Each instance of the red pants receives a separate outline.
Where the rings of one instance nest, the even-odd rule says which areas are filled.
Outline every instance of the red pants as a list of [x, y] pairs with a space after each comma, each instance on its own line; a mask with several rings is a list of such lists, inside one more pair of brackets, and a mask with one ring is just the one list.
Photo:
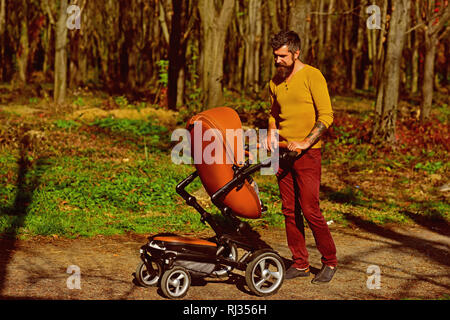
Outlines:
[[304, 227], [303, 220], [304, 216], [314, 236], [317, 248], [322, 256], [321, 260], [323, 264], [333, 267], [337, 265], [336, 248], [327, 224], [319, 208], [319, 193], [321, 174], [321, 149], [309, 149], [300, 158], [295, 161], [293, 166], [283, 168], [281, 163], [277, 176], [282, 203], [282, 212], [285, 217], [286, 232], [288, 245], [293, 255], [292, 257], [294, 262], [292, 266], [298, 268], [305, 268], [309, 266], [308, 257], [308, 252], [306, 248]]

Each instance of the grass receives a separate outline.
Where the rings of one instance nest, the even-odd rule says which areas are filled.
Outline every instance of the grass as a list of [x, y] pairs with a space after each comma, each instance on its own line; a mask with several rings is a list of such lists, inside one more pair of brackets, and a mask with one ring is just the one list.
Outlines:
[[[195, 170], [189, 165], [175, 165], [170, 158], [170, 130], [154, 121], [106, 118], [87, 123], [52, 115], [40, 118], [0, 112], [0, 119], [5, 125], [2, 130], [14, 138], [0, 144], [0, 234], [12, 234], [21, 236], [52, 235], [70, 237], [118, 234], [128, 232], [144, 234], [158, 232], [198, 232], [206, 229], [196, 211], [185, 204], [175, 191], [175, 185]], [[447, 150], [439, 144], [420, 148], [407, 143], [395, 150], [384, 150], [371, 145], [365, 137], [368, 126], [367, 108], [359, 115], [335, 112], [338, 116], [324, 146], [321, 197], [321, 208], [326, 220], [345, 226], [352, 223], [351, 217], [358, 217], [368, 222], [379, 224], [409, 224], [424, 220], [448, 224], [450, 207], [447, 197], [436, 190], [438, 186], [444, 184], [449, 170]], [[284, 223], [276, 178], [272, 176], [255, 175], [262, 200], [269, 210], [259, 219], [247, 221], [255, 227], [282, 227]], [[19, 141], [26, 127], [46, 133], [43, 142], [24, 151]], [[238, 109], [243, 113], [248, 109], [253, 112], [262, 110], [263, 104], [252, 105], [246, 100]], [[75, 105], [90, 105], [89, 98], [76, 98]], [[197, 178], [188, 190], [194, 192], [202, 186]], [[360, 101], [352, 99], [355, 111]], [[349, 98], [336, 99], [347, 105]]]
[[[177, 183], [190, 173], [188, 168], [174, 165], [167, 156], [158, 157], [123, 163], [99, 161], [93, 161], [89, 158], [69, 157], [48, 160], [45, 166], [35, 164], [26, 174], [25, 180], [20, 189], [8, 183], [1, 193], [0, 211], [7, 214], [0, 215], [0, 234], [19, 227], [19, 233], [34, 235], [63, 235], [71, 237], [82, 236], [91, 236], [97, 234], [115, 234], [130, 231], [141, 233], [154, 232], [162, 229], [166, 231], [182, 229], [186, 230], [202, 228], [196, 215], [185, 206], [181, 206], [180, 198], [173, 192]], [[30, 203], [26, 205], [23, 226], [18, 225], [18, 215], [14, 214], [16, 197], [24, 197], [24, 193], [30, 193]], [[10, 170], [18, 170], [10, 165]], [[36, 185], [36, 176], [39, 180]]]
[[[9, 182], [0, 194], [0, 233], [7, 233], [18, 228], [18, 233], [25, 235], [63, 235], [69, 237], [118, 234], [130, 231], [141, 233], [180, 231], [198, 231], [206, 228], [200, 222], [198, 213], [186, 205], [182, 199], [175, 193], [175, 186], [194, 170], [190, 165], [174, 165], [167, 154], [155, 156], [151, 154], [150, 158], [128, 162], [102, 161], [93, 162], [89, 157], [64, 157], [47, 161], [45, 165], [35, 164], [26, 174], [25, 180], [20, 189]], [[30, 193], [30, 202], [25, 209], [25, 219], [22, 224], [15, 212], [14, 204], [19, 193]], [[5, 156], [2, 160], [10, 163], [8, 172], [18, 172], [17, 159]], [[201, 187], [201, 182], [197, 179], [189, 186], [188, 191], [193, 192]], [[276, 215], [268, 215], [269, 224], [276, 220]], [[37, 187], [33, 185], [37, 176], [39, 180]], [[270, 200], [270, 195], [262, 197], [264, 201]], [[17, 178], [15, 174], [10, 174], [12, 181]], [[2, 176], [7, 176], [7, 172], [2, 172]]]

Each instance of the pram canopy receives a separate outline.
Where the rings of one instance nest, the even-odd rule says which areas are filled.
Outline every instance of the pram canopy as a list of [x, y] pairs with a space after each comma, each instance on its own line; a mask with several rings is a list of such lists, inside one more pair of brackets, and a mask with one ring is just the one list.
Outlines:
[[[190, 132], [191, 138], [191, 151], [200, 150], [203, 156], [203, 152], [211, 143], [215, 143], [215, 148], [222, 148], [221, 152], [222, 158], [208, 164], [204, 159], [198, 163], [194, 162], [199, 177], [207, 193], [211, 196], [226, 184], [233, 179], [234, 175], [233, 165], [239, 167], [243, 164], [238, 162], [238, 156], [240, 152], [244, 153], [244, 149], [240, 135], [227, 135], [227, 132], [239, 132], [242, 128], [242, 123], [236, 111], [228, 107], [219, 107], [204, 111], [194, 116], [188, 121], [187, 128]], [[233, 189], [221, 199], [223, 204], [231, 209], [235, 215], [245, 218], [252, 219], [260, 218], [261, 214], [261, 206], [259, 197], [253, 186], [246, 180], [243, 185]], [[202, 134], [211, 129], [216, 129], [208, 132], [213, 134], [211, 140], [207, 140], [203, 139], [203, 134], [199, 137], [198, 132], [200, 125]]]

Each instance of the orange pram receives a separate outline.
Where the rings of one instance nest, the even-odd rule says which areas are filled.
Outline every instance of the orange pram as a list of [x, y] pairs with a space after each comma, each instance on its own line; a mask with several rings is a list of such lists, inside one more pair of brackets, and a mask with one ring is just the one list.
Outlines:
[[[191, 282], [191, 277], [221, 277], [230, 275], [233, 269], [245, 271], [246, 283], [251, 292], [259, 296], [272, 295], [278, 291], [284, 279], [285, 268], [282, 258], [258, 237], [257, 233], [250, 228], [247, 223], [241, 221], [239, 217], [250, 219], [260, 218], [264, 207], [261, 202], [251, 176], [261, 168], [270, 166], [272, 160], [251, 165], [248, 160], [243, 163], [239, 162], [235, 151], [243, 148], [238, 136], [228, 139], [223, 139], [227, 134], [227, 130], [242, 130], [240, 118], [232, 108], [222, 107], [201, 112], [190, 119], [187, 124], [191, 139], [191, 150], [203, 152], [211, 142], [195, 137], [195, 125], [200, 126], [203, 132], [210, 129], [215, 139], [216, 147], [223, 148], [220, 160], [209, 164], [203, 161], [194, 164], [196, 171], [178, 184], [175, 190], [186, 202], [200, 213], [202, 222], [210, 225], [217, 235], [209, 240], [178, 236], [173, 234], [159, 234], [149, 237], [149, 241], [140, 249], [141, 261], [136, 270], [136, 281], [143, 286], [159, 286], [166, 298], [181, 298], [187, 294]], [[226, 228], [215, 221], [214, 217], [203, 208], [192, 195], [186, 191], [186, 187], [198, 176], [214, 205], [218, 207], [231, 226]], [[238, 248], [243, 249], [245, 253], [238, 258]], [[285, 153], [280, 157], [292, 157], [292, 154]]]

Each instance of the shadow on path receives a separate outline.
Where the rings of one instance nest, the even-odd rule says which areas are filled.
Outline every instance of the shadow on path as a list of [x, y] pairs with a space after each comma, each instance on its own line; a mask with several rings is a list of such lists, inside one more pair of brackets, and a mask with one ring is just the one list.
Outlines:
[[[399, 213], [409, 218], [417, 224], [429, 230], [445, 236], [450, 236], [450, 223], [445, 219], [444, 212], [440, 211], [435, 208], [429, 202], [419, 201], [421, 202], [416, 202], [421, 210], [427, 213], [422, 215], [403, 209], [399, 207]], [[333, 202], [343, 204], [349, 204], [366, 208], [372, 208], [380, 210], [378, 206], [373, 205], [375, 204], [385, 205], [384, 202], [377, 200], [366, 200], [360, 199], [356, 192], [349, 188], [342, 191], [337, 191], [330, 187], [321, 185], [321, 191], [327, 199]], [[352, 222], [353, 217], [348, 222]]]
[[23, 226], [31, 204], [34, 192], [40, 183], [40, 179], [46, 166], [46, 158], [39, 159], [33, 164], [28, 159], [28, 147], [21, 143], [20, 156], [17, 163], [18, 167], [16, 186], [17, 190], [14, 202], [11, 207], [0, 208], [0, 215], [4, 216], [6, 215], [11, 217], [11, 226], [0, 235], [0, 298], [2, 298], [7, 274], [8, 265], [13, 258], [13, 254], [17, 244], [16, 241], [20, 228]]
[[427, 256], [436, 262], [444, 266], [450, 266], [450, 251], [438, 247], [439, 243], [408, 235], [405, 235], [390, 229], [368, 222], [361, 218], [349, 213], [344, 213], [345, 218], [356, 226], [370, 233], [399, 242], [404, 248], [409, 248]]

